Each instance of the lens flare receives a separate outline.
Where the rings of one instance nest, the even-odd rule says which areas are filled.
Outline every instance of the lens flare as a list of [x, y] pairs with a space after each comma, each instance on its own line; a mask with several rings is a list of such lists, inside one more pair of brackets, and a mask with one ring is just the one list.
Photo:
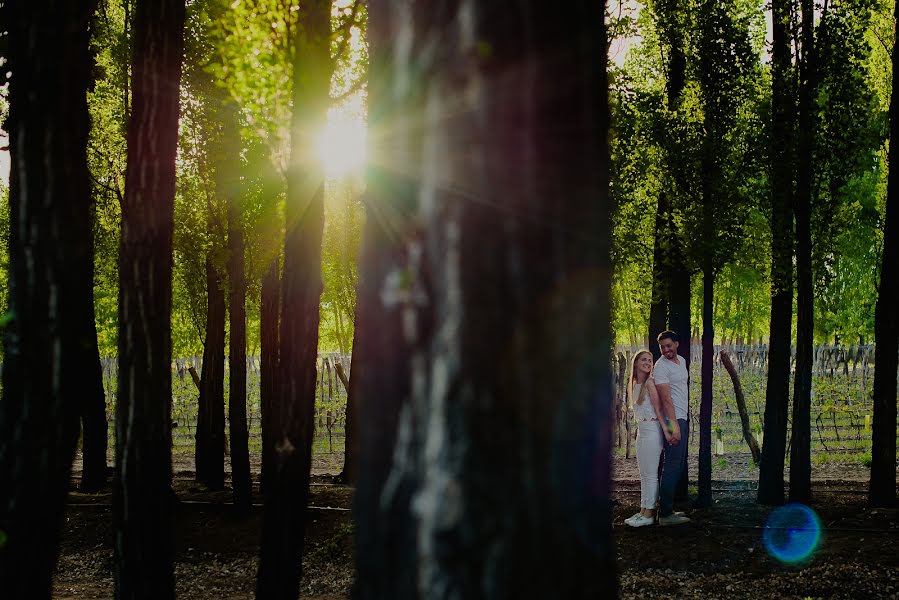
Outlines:
[[771, 556], [786, 564], [795, 564], [805, 562], [810, 558], [820, 545], [822, 529], [820, 520], [816, 513], [808, 506], [797, 503], [792, 503], [777, 508], [770, 513], [763, 534], [763, 541], [766, 549]]

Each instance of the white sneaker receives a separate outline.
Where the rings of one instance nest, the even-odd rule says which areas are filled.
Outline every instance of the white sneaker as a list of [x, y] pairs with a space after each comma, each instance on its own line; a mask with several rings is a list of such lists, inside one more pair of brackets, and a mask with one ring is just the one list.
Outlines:
[[626, 518], [624, 521], [625, 524], [628, 524], [639, 517], [643, 515], [640, 512], [636, 513], [630, 517]]
[[639, 514], [626, 521], [626, 524], [632, 527], [640, 527], [649, 526], [654, 524], [655, 520], [656, 519]]

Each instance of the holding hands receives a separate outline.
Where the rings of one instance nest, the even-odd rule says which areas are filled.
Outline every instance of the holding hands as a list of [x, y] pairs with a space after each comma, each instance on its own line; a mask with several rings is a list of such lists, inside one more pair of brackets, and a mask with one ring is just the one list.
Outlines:
[[681, 439], [681, 433], [679, 424], [676, 419], [665, 419], [666, 424], [662, 429], [667, 443], [670, 445], [677, 445]]

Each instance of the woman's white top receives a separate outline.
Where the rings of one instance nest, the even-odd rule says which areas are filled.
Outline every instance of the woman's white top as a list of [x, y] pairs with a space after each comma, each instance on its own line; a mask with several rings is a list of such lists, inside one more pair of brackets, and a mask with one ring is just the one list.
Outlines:
[[639, 421], [648, 421], [653, 419], [657, 419], [656, 413], [648, 394], [646, 396], [641, 404], [637, 403], [642, 392], [642, 384], [634, 384], [632, 397], [635, 417]]

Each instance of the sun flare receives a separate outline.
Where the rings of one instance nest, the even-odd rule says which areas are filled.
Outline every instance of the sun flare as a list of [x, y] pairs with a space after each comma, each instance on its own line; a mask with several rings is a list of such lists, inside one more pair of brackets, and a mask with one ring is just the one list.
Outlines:
[[331, 178], [337, 178], [361, 173], [365, 165], [366, 157], [366, 128], [363, 120], [344, 114], [337, 114], [328, 119], [328, 123], [322, 131], [316, 144], [316, 153], [318, 158], [322, 163], [327, 176]]

